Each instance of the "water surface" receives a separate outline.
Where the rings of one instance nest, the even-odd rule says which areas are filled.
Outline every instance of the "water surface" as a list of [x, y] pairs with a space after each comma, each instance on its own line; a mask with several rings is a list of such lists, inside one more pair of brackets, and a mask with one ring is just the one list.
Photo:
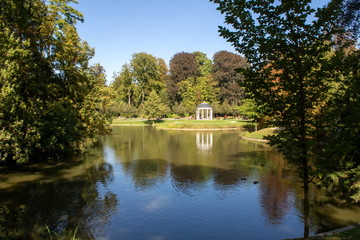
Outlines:
[[[302, 191], [299, 181], [292, 173], [293, 168], [280, 154], [264, 144], [240, 140], [238, 132], [182, 131], [159, 130], [149, 127], [114, 127], [113, 134], [102, 139], [97, 147], [88, 151], [84, 156], [61, 163], [33, 165], [21, 170], [1, 169], [0, 199], [0, 238], [6, 236], [10, 238], [18, 237], [24, 239], [33, 238], [45, 224], [55, 230], [78, 227], [81, 237], [88, 239], [263, 239], [279, 239], [299, 237], [303, 234]], [[356, 208], [341, 209], [330, 205], [313, 205], [311, 234], [351, 223], [360, 219], [360, 210]], [[323, 200], [322, 194], [313, 189], [311, 194], [314, 202]]]

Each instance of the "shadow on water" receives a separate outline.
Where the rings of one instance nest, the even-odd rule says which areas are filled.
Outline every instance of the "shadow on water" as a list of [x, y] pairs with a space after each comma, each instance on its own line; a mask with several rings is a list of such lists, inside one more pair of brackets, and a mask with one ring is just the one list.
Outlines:
[[90, 239], [96, 238], [96, 232], [107, 224], [107, 218], [111, 212], [116, 210], [118, 203], [117, 196], [106, 187], [113, 179], [112, 170], [112, 166], [98, 156], [92, 156], [88, 155], [85, 162], [83, 157], [62, 162], [35, 164], [15, 169], [2, 167], [0, 170], [3, 181], [0, 184], [0, 189], [1, 193], [0, 200], [0, 239], [40, 239], [44, 232], [44, 227], [47, 226], [52, 230], [56, 232], [60, 232], [64, 229], [74, 229], [79, 226], [78, 232], [83, 238]]

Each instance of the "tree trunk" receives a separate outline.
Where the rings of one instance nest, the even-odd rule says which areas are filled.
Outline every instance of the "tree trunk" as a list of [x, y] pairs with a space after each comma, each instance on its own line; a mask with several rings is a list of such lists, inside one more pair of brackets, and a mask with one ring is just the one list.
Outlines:
[[309, 238], [310, 220], [310, 203], [309, 190], [308, 171], [307, 166], [305, 170], [304, 168], [304, 207], [304, 240], [310, 239]]
[[[304, 85], [305, 78], [303, 75], [302, 66], [300, 57], [297, 60], [298, 69], [299, 83], [299, 109], [300, 123], [299, 127], [300, 139], [300, 150], [302, 155], [300, 159], [302, 162], [303, 177], [304, 197], [304, 240], [309, 240], [310, 216], [310, 209], [309, 186], [309, 169], [308, 162], [309, 158], [307, 140], [306, 117], [306, 109], [305, 105], [306, 101], [306, 93]], [[302, 56], [299, 52], [298, 56]]]
[[131, 104], [131, 100], [130, 91], [130, 87], [128, 90], [128, 103], [129, 107]]

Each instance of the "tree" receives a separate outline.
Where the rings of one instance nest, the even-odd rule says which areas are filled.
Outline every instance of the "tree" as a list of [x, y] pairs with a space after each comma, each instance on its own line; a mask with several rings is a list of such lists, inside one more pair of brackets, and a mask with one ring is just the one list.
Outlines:
[[241, 101], [244, 97], [244, 93], [243, 84], [244, 78], [243, 74], [238, 72], [237, 69], [244, 68], [247, 66], [246, 59], [237, 54], [226, 51], [221, 51], [214, 54], [213, 60], [213, 76], [215, 80], [218, 84], [220, 90], [219, 93], [220, 103], [227, 102], [232, 105], [240, 105]]
[[186, 110], [186, 114], [193, 114], [197, 105], [203, 102], [207, 102], [211, 103], [216, 101], [217, 94], [217, 90], [211, 82], [208, 77], [200, 77], [196, 78], [189, 78], [179, 83], [178, 86], [179, 92], [178, 92], [182, 99], [181, 104]]
[[360, 52], [357, 48], [352, 50], [346, 49], [342, 51], [337, 50], [337, 56], [332, 70], [335, 76], [335, 81], [336, 90], [330, 94], [326, 109], [324, 109], [321, 117], [320, 122], [325, 123], [319, 126], [320, 132], [321, 142], [325, 142], [317, 153], [319, 160], [319, 178], [321, 183], [318, 186], [326, 189], [328, 194], [333, 197], [335, 192], [339, 197], [347, 202], [360, 202], [360, 124], [360, 98], [359, 94], [360, 88], [360, 64], [358, 60], [360, 56]]
[[160, 73], [160, 80], [165, 86], [166, 80], [167, 82], [168, 74], [169, 70], [167, 65], [164, 59], [160, 58], [157, 58], [157, 62], [159, 67]]
[[193, 53], [195, 56], [195, 60], [198, 68], [202, 77], [208, 77], [212, 72], [212, 63], [211, 59], [209, 59], [205, 53], [198, 51], [193, 52]]
[[153, 90], [150, 94], [148, 98], [145, 102], [142, 107], [143, 113], [148, 119], [162, 118], [167, 112], [167, 106], [163, 103], [162, 103], [160, 98], [158, 94], [157, 94], [155, 90]]
[[352, 39], [358, 40], [360, 28], [359, 30], [360, 16], [360, 2], [357, 0], [344, 0], [342, 1], [341, 1], [343, 12], [342, 10], [340, 16], [338, 19], [338, 24], [344, 29], [347, 34], [349, 34]]
[[183, 52], [174, 55], [170, 61], [170, 76], [166, 85], [167, 90], [169, 98], [171, 103], [180, 102], [181, 98], [178, 93], [178, 83], [187, 79], [191, 77], [195, 78], [200, 76], [200, 72], [197, 66], [195, 54]]
[[153, 56], [149, 54], [145, 53], [135, 53], [131, 61], [130, 66], [134, 84], [137, 85], [140, 91], [140, 104], [144, 102], [149, 95], [151, 91], [155, 90], [158, 94], [164, 86], [164, 83], [161, 82], [161, 74], [157, 59]]
[[259, 121], [263, 116], [260, 108], [253, 99], [249, 98], [243, 100], [241, 105], [239, 108], [239, 114], [243, 116], [250, 119], [253, 119], [255, 123], [255, 131], [257, 131], [258, 130], [257, 125]]
[[331, 62], [326, 56], [335, 44], [334, 37], [341, 29], [337, 23], [337, 19], [341, 11], [341, 1], [334, 0], [328, 5], [316, 10], [311, 8], [309, 0], [292, 1], [284, 0], [279, 2], [251, 0], [244, 1], [210, 0], [219, 4], [218, 10], [226, 15], [226, 23], [232, 26], [232, 30], [220, 26], [220, 34], [232, 43], [234, 47], [248, 59], [251, 67], [243, 70], [246, 77], [245, 83], [248, 90], [254, 95], [255, 99], [267, 115], [274, 117], [274, 124], [282, 129], [278, 135], [270, 138], [272, 144], [278, 147], [290, 161], [296, 162], [303, 181], [304, 191], [304, 238], [308, 239], [310, 222], [309, 213], [309, 184], [315, 171], [309, 163], [313, 151], [315, 151], [316, 127], [329, 87], [326, 81], [332, 77]]
[[118, 75], [114, 77], [114, 81], [112, 85], [112, 86], [117, 93], [121, 101], [127, 102], [128, 105], [131, 105], [135, 87], [133, 83], [133, 79], [129, 64], [128, 66], [127, 64], [123, 65], [122, 69]]
[[29, 160], [63, 156], [66, 152], [72, 152], [79, 149], [85, 138], [108, 132], [107, 119], [100, 114], [97, 103], [102, 101], [96, 92], [99, 80], [89, 66], [89, 59], [94, 55], [94, 50], [85, 42], [80, 39], [75, 28], [76, 21], [83, 21], [83, 15], [68, 4], [77, 2], [68, 0], [58, 0], [47, 3], [40, 0], [29, 0], [17, 1], [9, 0], [1, 4], [0, 39], [0, 67], [0, 139], [2, 143], [0, 147], [0, 161], [14, 161], [18, 164], [28, 162]]
[[180, 102], [181, 108], [183, 112], [180, 113], [183, 115], [187, 115], [194, 114], [196, 105], [196, 98], [195, 79], [193, 78], [187, 78], [189, 79], [179, 82], [177, 86], [178, 88], [178, 92], [181, 97], [182, 101]]

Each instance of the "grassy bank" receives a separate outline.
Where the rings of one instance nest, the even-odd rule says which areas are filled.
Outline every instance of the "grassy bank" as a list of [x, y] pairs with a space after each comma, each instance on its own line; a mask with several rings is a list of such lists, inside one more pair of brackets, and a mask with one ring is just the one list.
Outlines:
[[147, 126], [152, 124], [150, 123], [145, 119], [137, 118], [133, 118], [135, 119], [115, 119], [112, 121], [112, 125], [116, 125], [131, 126]]
[[147, 126], [151, 125], [155, 126], [159, 128], [170, 129], [217, 129], [219, 130], [224, 129], [240, 129], [252, 126], [252, 122], [241, 120], [196, 120], [174, 119], [164, 119], [159, 121], [151, 122], [145, 119], [115, 119], [112, 123], [113, 125], [132, 126]]
[[264, 137], [270, 135], [275, 135], [278, 130], [277, 130], [274, 128], [266, 128], [258, 131], [248, 133], [243, 136], [243, 137], [253, 139], [260, 140], [264, 140]]
[[360, 238], [360, 227], [356, 227], [356, 228], [346, 231], [325, 236], [317, 236], [310, 238], [313, 240], [359, 240]]

